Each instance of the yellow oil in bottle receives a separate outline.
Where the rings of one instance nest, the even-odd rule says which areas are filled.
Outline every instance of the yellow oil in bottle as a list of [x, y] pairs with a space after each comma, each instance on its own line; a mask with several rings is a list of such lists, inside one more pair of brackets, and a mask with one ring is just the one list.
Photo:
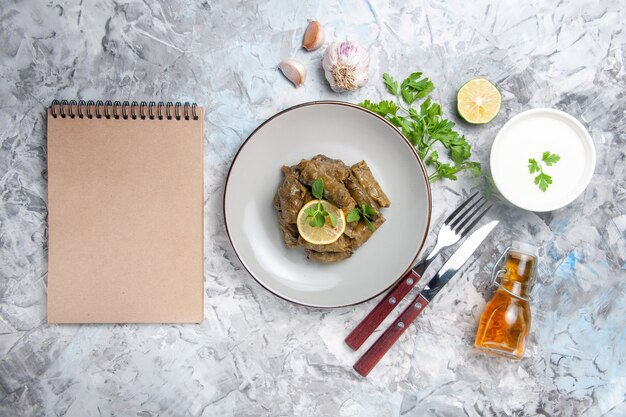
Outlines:
[[476, 348], [517, 360], [523, 357], [531, 324], [531, 313], [528, 298], [531, 287], [534, 269], [537, 258], [533, 256], [511, 250], [507, 254], [503, 271], [504, 273], [495, 294], [486, 306], [480, 320], [475, 341]]

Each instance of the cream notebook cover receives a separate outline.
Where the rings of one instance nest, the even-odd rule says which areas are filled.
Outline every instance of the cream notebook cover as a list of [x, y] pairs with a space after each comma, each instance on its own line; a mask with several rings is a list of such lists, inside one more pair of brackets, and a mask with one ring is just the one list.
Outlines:
[[48, 323], [103, 323], [202, 322], [203, 315], [203, 109], [195, 106], [167, 103], [54, 102], [48, 111], [48, 218], [49, 232]]

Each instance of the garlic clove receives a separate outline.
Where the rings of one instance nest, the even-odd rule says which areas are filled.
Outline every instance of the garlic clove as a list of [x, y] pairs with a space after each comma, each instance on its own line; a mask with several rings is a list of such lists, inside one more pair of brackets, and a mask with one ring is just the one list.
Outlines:
[[312, 51], [316, 50], [321, 47], [324, 43], [325, 39], [325, 33], [320, 23], [315, 20], [311, 20], [305, 31], [303, 39], [303, 47], [308, 51]]
[[281, 71], [286, 78], [293, 83], [295, 87], [299, 87], [304, 83], [306, 76], [307, 71], [303, 64], [295, 60], [291, 59], [287, 59], [280, 62], [278, 66]]
[[331, 44], [325, 51], [322, 65], [327, 79], [333, 91], [339, 92], [355, 90], [365, 85], [368, 81], [369, 56], [368, 51], [353, 42], [348, 41], [344, 42]]

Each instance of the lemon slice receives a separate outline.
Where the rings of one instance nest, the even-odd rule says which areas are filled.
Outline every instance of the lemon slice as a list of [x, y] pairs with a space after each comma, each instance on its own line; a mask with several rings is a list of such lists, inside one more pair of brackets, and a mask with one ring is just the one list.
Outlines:
[[501, 104], [501, 95], [495, 86], [488, 80], [482, 78], [478, 78], [469, 81], [461, 87], [457, 95], [457, 103], [458, 111], [461, 117], [468, 122], [474, 124], [483, 124], [492, 120], [498, 114]]
[[316, 227], [309, 225], [312, 219], [307, 215], [306, 210], [310, 207], [314, 208], [318, 204], [318, 200], [312, 200], [303, 206], [297, 216], [297, 227], [301, 237], [309, 243], [321, 245], [333, 243], [338, 240], [345, 230], [346, 222], [343, 211], [331, 203], [325, 200], [321, 200], [322, 207], [330, 214], [336, 217], [337, 221], [336, 226], [331, 225], [330, 216], [326, 216], [325, 223], [322, 227]]

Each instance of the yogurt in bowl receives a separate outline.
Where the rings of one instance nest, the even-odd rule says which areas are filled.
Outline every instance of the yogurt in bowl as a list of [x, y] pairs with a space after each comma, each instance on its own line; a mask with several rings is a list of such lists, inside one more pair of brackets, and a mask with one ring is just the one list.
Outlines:
[[[596, 160], [594, 144], [588, 132], [580, 122], [570, 115], [557, 109], [539, 108], [523, 112], [510, 119], [499, 131], [493, 143], [490, 158], [491, 173], [498, 191], [512, 204], [526, 210], [537, 212], [552, 211], [563, 207], [575, 200], [586, 188], [594, 172]], [[534, 180], [541, 172], [550, 177], [550, 182], [544, 192]], [[558, 162], [549, 164], [542, 163], [542, 156], [546, 152], [560, 156]], [[540, 166], [541, 171], [530, 173], [529, 168], [529, 159], [535, 159]]]

